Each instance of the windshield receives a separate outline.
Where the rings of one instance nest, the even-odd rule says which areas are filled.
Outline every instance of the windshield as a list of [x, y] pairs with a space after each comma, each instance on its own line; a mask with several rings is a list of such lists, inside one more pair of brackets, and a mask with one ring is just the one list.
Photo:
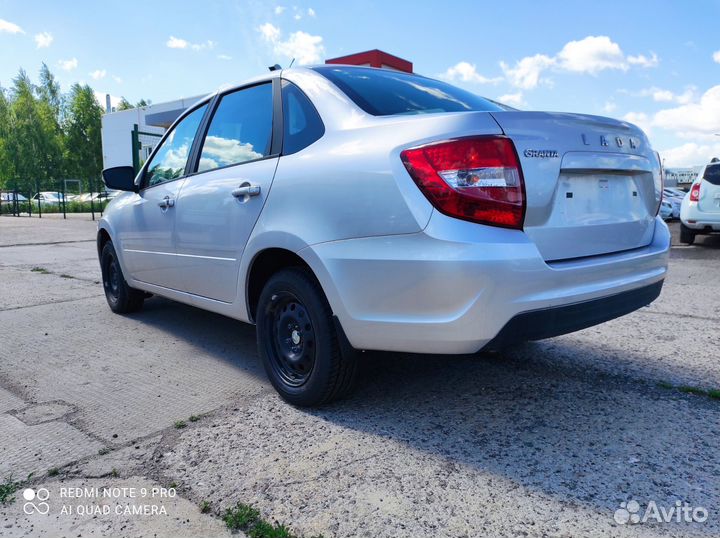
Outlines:
[[711, 164], [706, 166], [703, 176], [703, 179], [714, 185], [720, 185], [720, 164]]
[[377, 116], [447, 112], [478, 111], [502, 111], [511, 109], [449, 84], [417, 75], [385, 69], [341, 66], [318, 66], [313, 69], [327, 78], [337, 86], [364, 111]]

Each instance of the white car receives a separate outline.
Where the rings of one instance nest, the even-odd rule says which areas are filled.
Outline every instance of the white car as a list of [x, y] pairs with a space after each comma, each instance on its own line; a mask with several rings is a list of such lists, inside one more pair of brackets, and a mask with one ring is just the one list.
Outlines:
[[0, 202], [5, 203], [24, 202], [28, 200], [26, 197], [21, 194], [10, 191], [11, 192], [0, 192]]
[[257, 325], [258, 349], [272, 384], [285, 399], [297, 405], [315, 405], [336, 399], [350, 390], [360, 350], [461, 354], [572, 332], [629, 313], [652, 302], [659, 294], [666, 274], [670, 241], [669, 230], [658, 214], [662, 192], [660, 161], [642, 131], [630, 123], [589, 115], [515, 111], [443, 82], [403, 72], [352, 66], [331, 65], [275, 71], [199, 101], [174, 123], [136, 177], [131, 166], [104, 170], [106, 185], [125, 191], [111, 202], [99, 223], [97, 242], [106, 298], [111, 309], [119, 314], [140, 309], [147, 291]]
[[[40, 203], [44, 204], [59, 205], [63, 199], [63, 194], [61, 192], [51, 191], [44, 191], [35, 194], [32, 198], [33, 202], [36, 204]], [[71, 195], [65, 195], [64, 200], [67, 202], [71, 201]]]
[[714, 162], [705, 166], [693, 183], [687, 196], [683, 199], [680, 218], [681, 222], [680, 241], [690, 245], [694, 243], [696, 235], [720, 232], [720, 162]]

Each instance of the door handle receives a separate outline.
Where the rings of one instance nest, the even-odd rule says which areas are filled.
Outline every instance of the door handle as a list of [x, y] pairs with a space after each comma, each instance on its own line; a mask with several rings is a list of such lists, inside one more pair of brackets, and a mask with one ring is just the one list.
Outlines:
[[233, 197], [238, 198], [245, 198], [260, 195], [261, 191], [261, 187], [258, 185], [253, 185], [246, 181], [242, 183], [239, 187], [232, 190], [231, 193]]
[[166, 196], [159, 202], [158, 203], [159, 207], [163, 209], [166, 209], [170, 207], [174, 207], [176, 201], [168, 196]]

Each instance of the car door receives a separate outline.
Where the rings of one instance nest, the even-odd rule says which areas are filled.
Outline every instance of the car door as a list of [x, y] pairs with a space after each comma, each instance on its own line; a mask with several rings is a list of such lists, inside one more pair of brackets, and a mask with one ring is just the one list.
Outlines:
[[219, 96], [204, 137], [198, 147], [195, 170], [182, 185], [176, 206], [176, 220], [177, 252], [185, 291], [203, 297], [230, 303], [235, 300], [240, 259], [246, 243], [267, 197], [275, 172], [279, 150], [279, 139], [273, 143], [273, 82], [264, 82]]
[[207, 108], [206, 103], [192, 111], [176, 124], [162, 142], [144, 170], [138, 193], [123, 199], [121, 203], [131, 206], [119, 213], [124, 220], [115, 226], [123, 256], [124, 269], [133, 279], [146, 283], [178, 290], [183, 288], [176, 258], [175, 233], [175, 206], [180, 188], [187, 174], [187, 165], [194, 139]]

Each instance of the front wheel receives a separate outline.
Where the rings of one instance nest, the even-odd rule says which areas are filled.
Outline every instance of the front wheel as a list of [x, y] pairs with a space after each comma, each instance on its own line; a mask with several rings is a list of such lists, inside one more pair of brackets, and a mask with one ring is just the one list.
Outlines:
[[297, 406], [317, 406], [340, 398], [350, 392], [357, 368], [355, 353], [342, 343], [341, 329], [336, 328], [330, 307], [318, 282], [306, 271], [300, 268], [289, 268], [278, 272], [269, 279], [260, 296], [256, 315], [258, 348], [267, 374], [273, 386], [286, 401]]
[[690, 245], [694, 243], [696, 235], [695, 231], [687, 227], [681, 223], [680, 232], [680, 242]]
[[142, 307], [145, 297], [145, 293], [139, 290], [130, 287], [125, 280], [113, 245], [112, 241], [108, 241], [103, 247], [100, 258], [103, 286], [108, 304], [113, 312], [121, 314], [134, 312], [138, 310]]

